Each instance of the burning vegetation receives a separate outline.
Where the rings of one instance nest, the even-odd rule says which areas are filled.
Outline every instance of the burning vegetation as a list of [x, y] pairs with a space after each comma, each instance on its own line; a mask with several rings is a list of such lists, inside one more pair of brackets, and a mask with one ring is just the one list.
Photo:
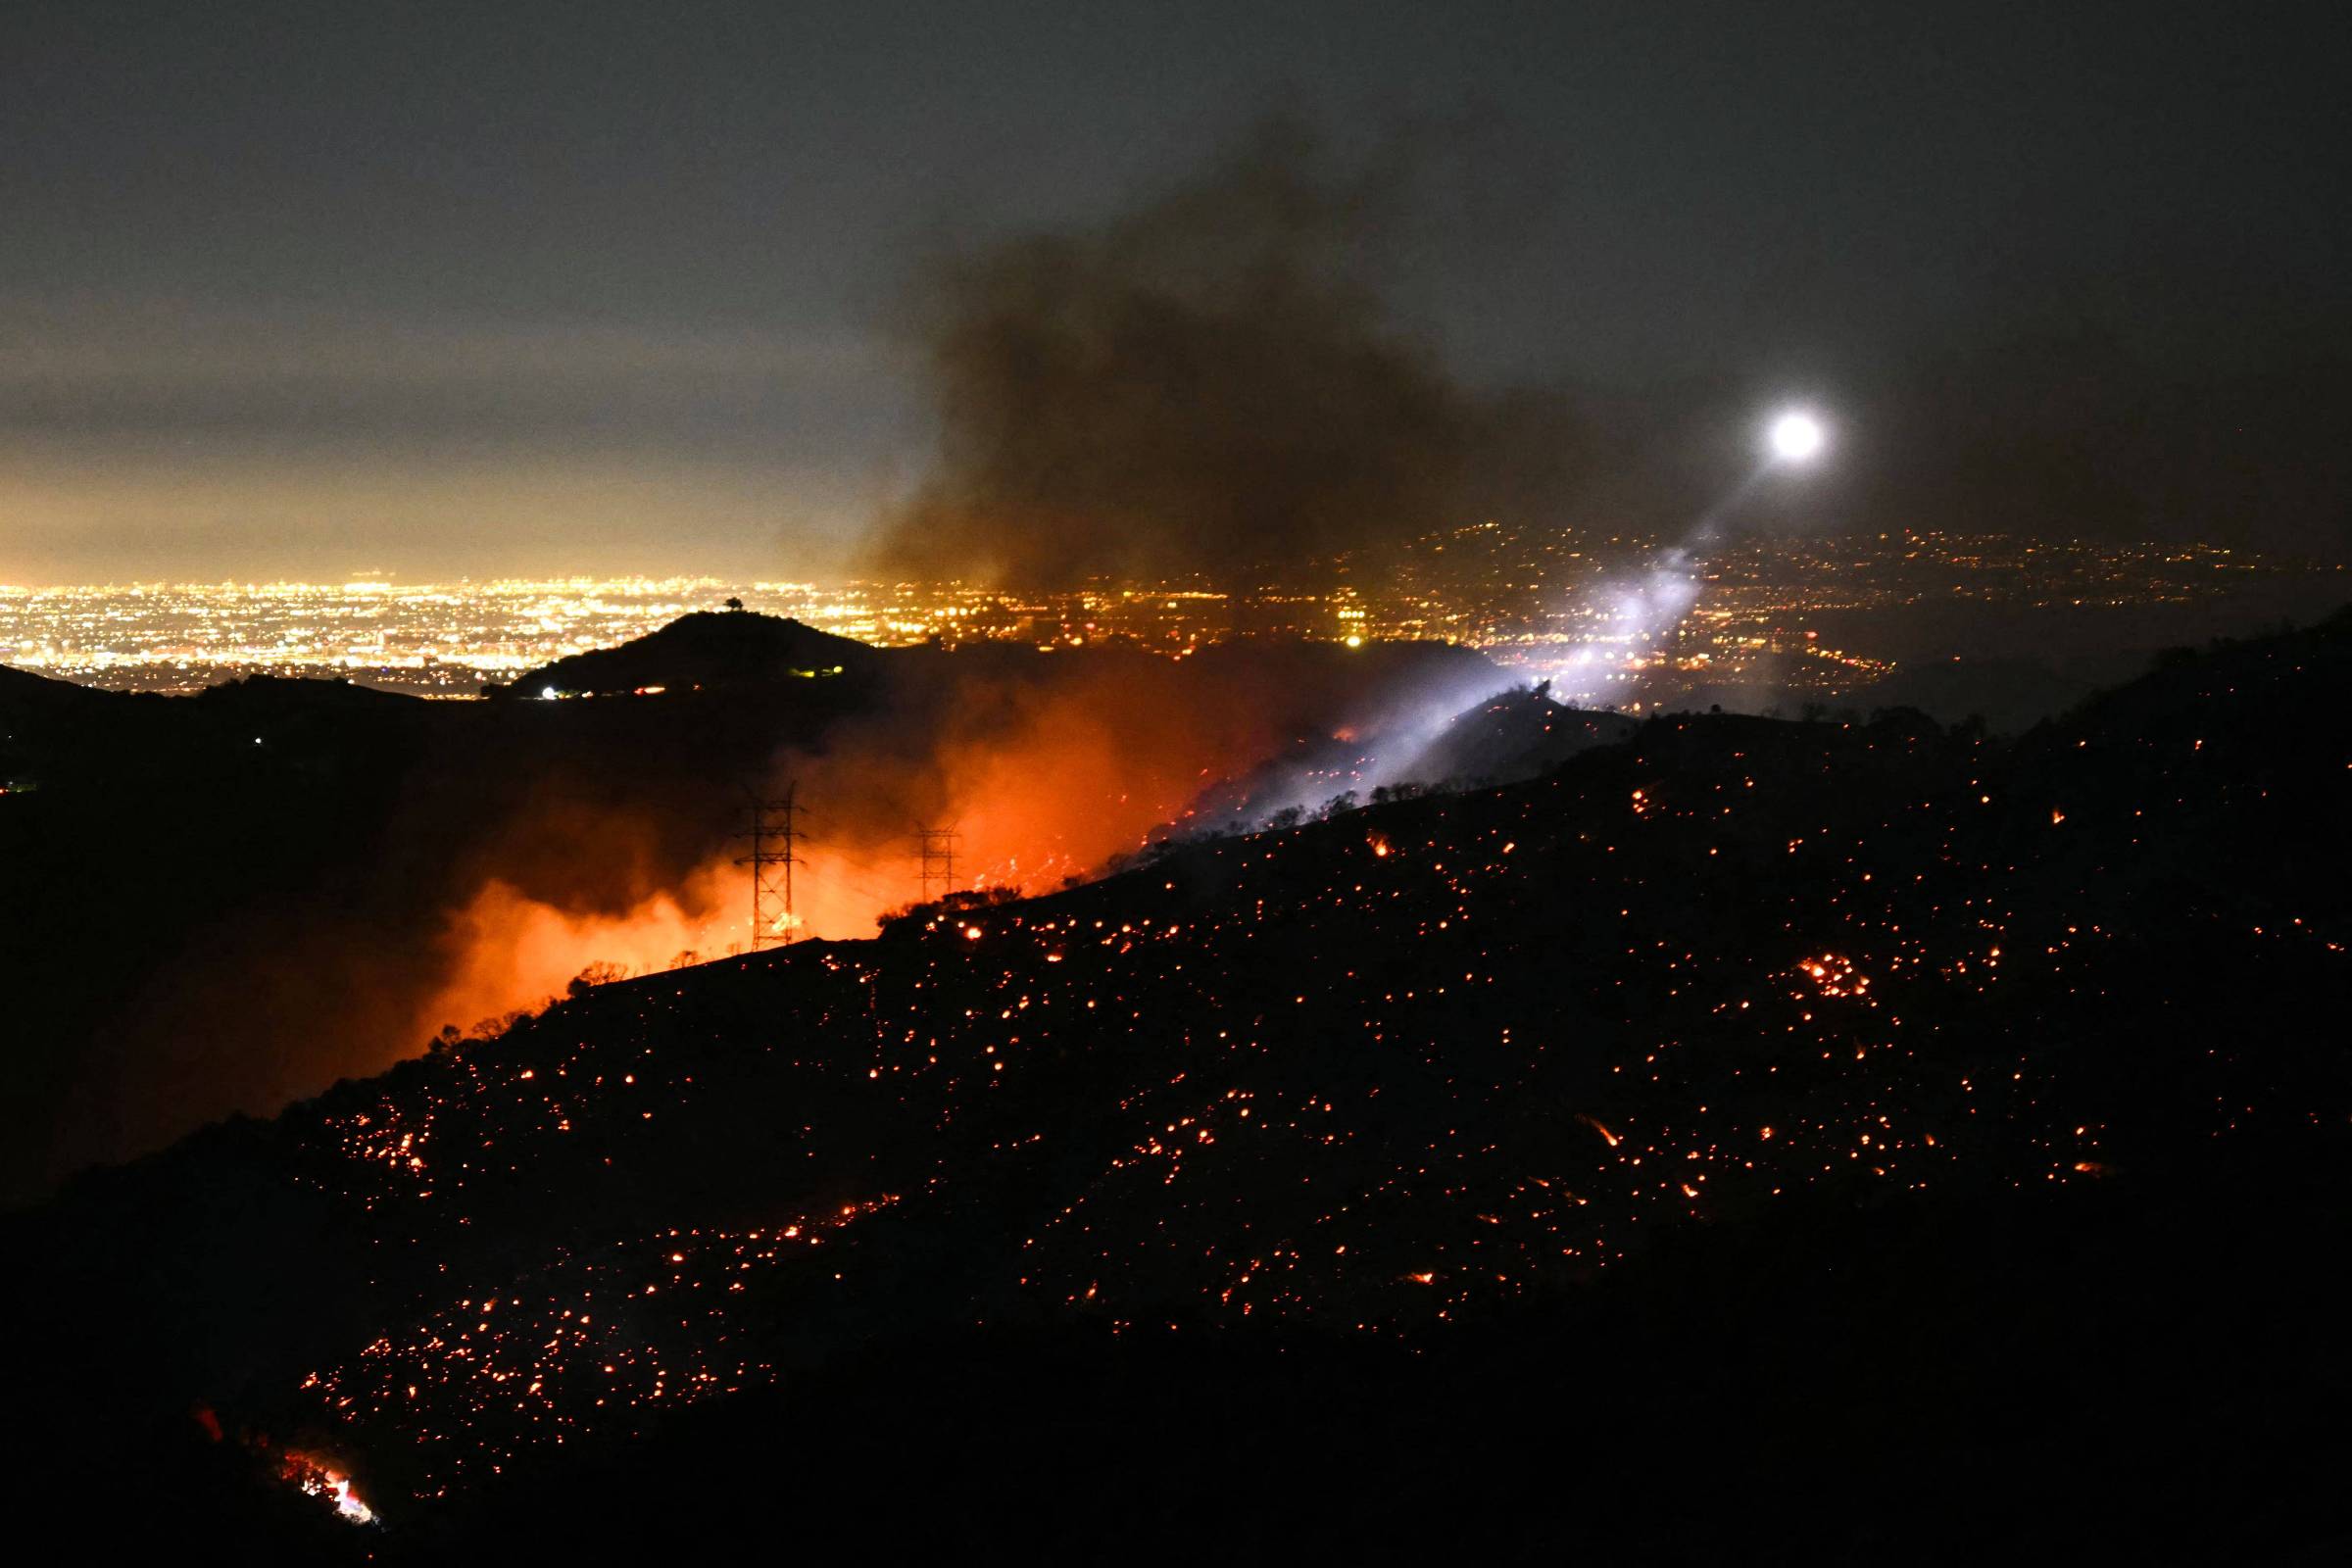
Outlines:
[[285, 1450], [281, 1456], [280, 1472], [283, 1480], [305, 1495], [323, 1499], [331, 1505], [338, 1517], [355, 1525], [376, 1524], [376, 1515], [359, 1495], [352, 1478], [321, 1459], [299, 1450]]

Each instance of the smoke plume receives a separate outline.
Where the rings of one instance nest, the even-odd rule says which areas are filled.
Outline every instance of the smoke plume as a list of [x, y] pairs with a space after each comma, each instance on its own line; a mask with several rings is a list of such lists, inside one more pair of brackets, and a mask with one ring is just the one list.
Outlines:
[[1095, 226], [1020, 234], [944, 258], [925, 271], [915, 313], [925, 347], [940, 439], [935, 469], [910, 502], [884, 520], [875, 549], [890, 571], [1053, 586], [1103, 575], [1250, 583], [1292, 580], [1341, 550], [1467, 518], [1496, 488], [1515, 487], [1558, 461], [1557, 405], [1543, 398], [1496, 398], [1463, 386], [1387, 309], [1376, 273], [1383, 239], [1407, 199], [1399, 157], [1345, 169], [1297, 122], [1263, 122], [1200, 175]]

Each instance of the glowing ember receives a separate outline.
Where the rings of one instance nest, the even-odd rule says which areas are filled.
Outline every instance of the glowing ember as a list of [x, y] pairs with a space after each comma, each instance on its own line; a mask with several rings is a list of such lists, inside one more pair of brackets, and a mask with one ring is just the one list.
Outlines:
[[1871, 986], [1871, 978], [1858, 972], [1850, 959], [1836, 954], [1825, 954], [1817, 957], [1808, 957], [1798, 960], [1797, 969], [1814, 981], [1822, 996], [1836, 998], [1863, 996]]

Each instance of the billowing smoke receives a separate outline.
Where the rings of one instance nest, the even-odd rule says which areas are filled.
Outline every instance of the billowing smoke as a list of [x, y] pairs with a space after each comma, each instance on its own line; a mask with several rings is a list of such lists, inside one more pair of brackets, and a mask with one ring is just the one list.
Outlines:
[[[465, 1032], [591, 982], [726, 955], [749, 937], [748, 874], [735, 863], [748, 795], [794, 780], [804, 808], [795, 906], [808, 936], [858, 938], [925, 892], [912, 840], [918, 825], [958, 830], [955, 886], [1049, 891], [1141, 846], [1162, 824], [1185, 822], [1216, 781], [1354, 734], [1409, 733], [1411, 715], [1454, 710], [1507, 682], [1485, 659], [1462, 649], [1243, 642], [1175, 661], [1113, 646], [1047, 654], [1021, 645], [898, 650], [834, 695], [806, 682], [661, 698], [354, 709], [355, 731], [277, 785], [196, 790], [168, 858], [104, 859], [105, 824], [135, 808], [136, 777], [115, 770], [33, 798], [56, 817], [52, 837], [86, 847], [27, 872], [21, 896], [55, 939], [40, 966], [45, 1012], [17, 1067], [43, 1085], [11, 1131], [0, 1194], [22, 1198], [80, 1164], [136, 1154], [230, 1111], [259, 1112], [422, 1053], [447, 1026]], [[128, 945], [109, 942], [114, 891], [136, 881], [173, 915]], [[416, 736], [415, 748], [355, 768], [398, 730]]]
[[[1507, 682], [1481, 655], [1433, 645], [1346, 650], [1330, 645], [1242, 643], [1211, 648], [1180, 662], [1116, 648], [1082, 657], [1010, 649], [907, 658], [887, 710], [842, 729], [819, 750], [794, 750], [778, 760], [778, 776], [792, 776], [811, 806], [807, 916], [817, 935], [868, 935], [876, 916], [917, 895], [911, 834], [918, 823], [958, 832], [957, 890], [999, 886], [1043, 893], [1141, 848], [1155, 831], [1198, 818], [1212, 787], [1289, 755], [1333, 744], [1334, 736], [1384, 735], [1399, 762], [1430, 713], [1451, 713]], [[1220, 829], [1254, 826], [1279, 802], [1200, 824]]]
[[[1436, 646], [1344, 650], [1335, 645], [1247, 643], [1214, 647], [1180, 662], [1118, 647], [1050, 655], [1015, 645], [892, 654], [871, 705], [777, 748], [760, 774], [770, 795], [789, 781], [798, 801], [794, 916], [803, 935], [837, 938], [872, 935], [879, 918], [924, 894], [913, 836], [922, 827], [954, 830], [956, 859], [951, 891], [1003, 888], [1044, 893], [1142, 847], [1156, 829], [1191, 823], [1215, 785], [1293, 755], [1360, 748], [1355, 737], [1379, 737], [1385, 759], [1364, 758], [1386, 782], [1425, 740], [1430, 714], [1450, 714], [1506, 682], [1482, 656]], [[631, 971], [733, 952], [749, 938], [748, 874], [733, 862], [743, 846], [707, 842], [656, 878], [615, 873], [612, 887], [584, 899], [538, 896], [496, 876], [444, 922], [449, 979], [422, 1003], [414, 1022], [427, 1031], [540, 1001], [590, 962]], [[1282, 803], [1260, 792], [1253, 810], [1219, 813], [1218, 829], [1253, 825]], [[1315, 801], [1372, 780], [1358, 779], [1325, 788]]]
[[[790, 782], [798, 803], [793, 916], [801, 937], [870, 937], [882, 918], [929, 894], [1001, 888], [1036, 895], [1097, 872], [1161, 835], [1256, 828], [1278, 809], [1402, 781], [1442, 721], [1508, 682], [1483, 656], [1431, 644], [1346, 650], [1335, 644], [1245, 643], [1212, 647], [1180, 662], [1117, 647], [1049, 655], [1021, 645], [892, 653], [866, 705], [779, 746], [753, 774], [770, 796]], [[669, 786], [667, 811], [703, 817], [703, 833], [657, 835], [644, 817], [653, 803], [549, 823], [538, 808], [514, 823], [475, 858], [471, 890], [438, 916], [430, 975], [365, 1030], [337, 1029], [338, 1049], [368, 1051], [370, 1070], [414, 1052], [444, 1027], [467, 1031], [564, 993], [575, 979], [615, 979], [740, 952], [750, 941], [750, 879], [725, 832], [741, 825], [743, 801], [701, 793], [679, 780]], [[956, 861], [947, 887], [922, 881], [914, 835], [922, 827], [952, 829]], [[611, 845], [611, 852], [546, 862], [545, 849], [555, 841]]]
[[1493, 396], [1460, 385], [1385, 305], [1376, 275], [1382, 237], [1406, 198], [1400, 158], [1345, 169], [1297, 122], [1265, 122], [1195, 178], [1094, 226], [1022, 234], [943, 258], [926, 270], [916, 300], [940, 435], [936, 467], [911, 500], [883, 522], [876, 548], [882, 565], [898, 572], [1050, 587], [1101, 575], [1251, 584], [1297, 580], [1340, 551], [1467, 518], [1496, 496], [1542, 487], [1565, 450], [1560, 405], [1541, 396]]

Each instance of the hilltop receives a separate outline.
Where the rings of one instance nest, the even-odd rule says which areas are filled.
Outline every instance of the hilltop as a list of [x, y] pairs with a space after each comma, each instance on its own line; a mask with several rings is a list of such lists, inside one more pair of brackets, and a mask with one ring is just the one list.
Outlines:
[[[1293, 830], [1194, 843], [1138, 871], [1044, 900], [921, 911], [874, 942], [819, 943], [599, 988], [519, 1024], [82, 1184], [10, 1238], [48, 1272], [15, 1338], [52, 1355], [79, 1408], [206, 1453], [175, 1411], [204, 1398], [229, 1427], [336, 1456], [396, 1530], [322, 1544], [421, 1560], [479, 1549], [709, 1547], [789, 1517], [886, 1549], [924, 1529], [899, 1496], [938, 1498], [964, 1543], [1049, 1528], [1065, 1548], [1108, 1550], [1153, 1520], [1228, 1556], [1322, 1539], [1324, 1489], [1371, 1487], [1380, 1500], [1355, 1546], [1376, 1553], [1492, 1521], [1544, 1547], [1555, 1489], [1585, 1537], [1653, 1558], [1976, 1557], [2034, 1549], [2296, 1550], [2324, 1544], [2344, 1367], [2320, 1293], [2328, 1195], [2352, 1169], [2352, 1082], [2332, 1019], [2351, 970], [2352, 895], [2283, 846], [2323, 843], [2352, 800], [2352, 616], [2185, 657], [2009, 744], [1899, 714], [1856, 725], [1690, 714], [1649, 720], [1526, 783], [1346, 811]], [[277, 1506], [209, 1458], [176, 1518]], [[1794, 1508], [1804, 1529], [1760, 1541], [1754, 1522]]]
[[491, 694], [607, 696], [654, 690], [679, 691], [767, 683], [780, 680], [870, 674], [881, 652], [858, 641], [818, 630], [794, 619], [738, 611], [690, 612], [646, 635], [616, 646], [571, 656], [531, 670]]

